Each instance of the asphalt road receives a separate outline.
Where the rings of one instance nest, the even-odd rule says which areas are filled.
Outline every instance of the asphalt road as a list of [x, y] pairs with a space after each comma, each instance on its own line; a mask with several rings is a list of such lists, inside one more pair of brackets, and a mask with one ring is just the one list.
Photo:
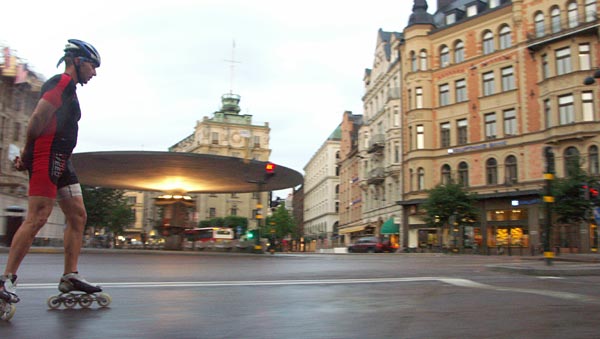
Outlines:
[[[184, 254], [108, 252], [83, 254], [80, 261], [80, 272], [90, 281], [100, 283], [113, 300], [109, 308], [100, 308], [95, 304], [89, 309], [49, 310], [45, 303], [49, 295], [57, 294], [57, 282], [62, 270], [62, 254], [31, 254], [25, 260], [19, 274], [19, 301], [15, 317], [9, 322], [0, 322], [0, 338], [346, 338], [600, 338], [600, 276], [532, 276], [491, 270], [487, 265], [508, 263], [521, 264], [523, 260], [517, 257], [496, 257], [411, 254], [331, 255], [288, 255]], [[7, 253], [0, 253], [0, 264], [4, 265]]]

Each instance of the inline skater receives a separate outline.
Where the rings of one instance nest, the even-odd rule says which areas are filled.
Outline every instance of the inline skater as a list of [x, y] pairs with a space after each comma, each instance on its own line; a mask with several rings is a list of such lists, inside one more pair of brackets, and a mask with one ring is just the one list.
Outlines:
[[70, 160], [72, 152], [77, 143], [78, 125], [81, 113], [76, 91], [76, 84], [85, 85], [96, 75], [96, 68], [100, 67], [101, 59], [97, 50], [89, 43], [75, 39], [69, 39], [57, 67], [65, 61], [65, 72], [54, 76], [42, 85], [41, 96], [31, 116], [27, 129], [26, 144], [19, 157], [14, 158], [15, 168], [20, 171], [27, 170], [29, 174], [28, 208], [25, 219], [14, 236], [4, 273], [0, 278], [0, 301], [11, 304], [19, 301], [16, 291], [17, 271], [38, 232], [45, 224], [52, 210], [56, 200], [66, 217], [66, 227], [64, 233], [64, 271], [59, 283], [60, 292], [82, 291], [86, 293], [100, 292], [102, 288], [90, 284], [78, 274], [78, 262], [87, 215], [84, 204], [81, 187]]

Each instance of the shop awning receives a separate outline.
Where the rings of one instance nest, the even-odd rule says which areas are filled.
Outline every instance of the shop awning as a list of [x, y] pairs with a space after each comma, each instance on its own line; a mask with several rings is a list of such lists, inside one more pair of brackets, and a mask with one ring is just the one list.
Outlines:
[[338, 233], [340, 234], [344, 234], [358, 232], [364, 230], [366, 227], [366, 225], [360, 225], [358, 226], [353, 226], [342, 228], [339, 229]]
[[399, 232], [399, 225], [394, 223], [394, 218], [390, 218], [382, 224], [380, 234], [398, 234]]

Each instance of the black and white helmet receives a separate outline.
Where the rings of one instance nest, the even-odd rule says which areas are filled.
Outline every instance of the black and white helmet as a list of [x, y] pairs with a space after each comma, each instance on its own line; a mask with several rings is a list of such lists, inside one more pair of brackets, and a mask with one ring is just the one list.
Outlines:
[[69, 39], [66, 45], [64, 50], [65, 54], [58, 62], [57, 67], [67, 57], [79, 57], [84, 61], [92, 63], [96, 68], [100, 66], [101, 62], [101, 58], [97, 50], [90, 44], [86, 42], [76, 39]]

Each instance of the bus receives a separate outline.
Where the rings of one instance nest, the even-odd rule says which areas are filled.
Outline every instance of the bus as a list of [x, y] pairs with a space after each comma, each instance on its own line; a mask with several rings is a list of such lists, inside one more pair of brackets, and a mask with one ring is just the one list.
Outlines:
[[195, 228], [187, 230], [184, 232], [187, 242], [186, 247], [194, 249], [199, 249], [229, 247], [235, 235], [234, 229], [227, 227], [205, 227], [203, 228]]

